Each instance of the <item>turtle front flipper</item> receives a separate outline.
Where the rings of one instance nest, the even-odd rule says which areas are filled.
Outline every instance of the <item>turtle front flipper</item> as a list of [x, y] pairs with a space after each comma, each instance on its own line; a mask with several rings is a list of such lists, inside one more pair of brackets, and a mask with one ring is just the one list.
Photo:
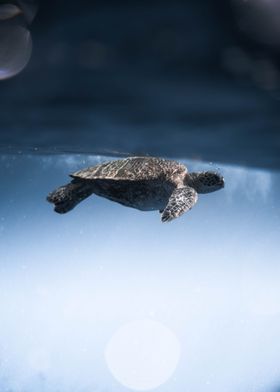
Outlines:
[[162, 222], [167, 222], [172, 220], [180, 216], [184, 213], [191, 209], [197, 201], [198, 197], [197, 193], [192, 187], [186, 186], [184, 187], [176, 188], [172, 193], [166, 206], [162, 214], [161, 218]]

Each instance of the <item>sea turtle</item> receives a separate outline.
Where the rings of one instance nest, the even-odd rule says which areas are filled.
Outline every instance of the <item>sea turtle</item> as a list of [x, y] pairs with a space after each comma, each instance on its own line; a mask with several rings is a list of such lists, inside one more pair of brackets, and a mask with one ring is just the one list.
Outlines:
[[224, 188], [224, 179], [219, 173], [209, 171], [188, 173], [184, 165], [175, 161], [151, 157], [130, 157], [125, 159], [116, 160], [80, 170], [70, 175], [73, 179], [69, 184], [60, 187], [48, 195], [47, 200], [55, 205], [54, 210], [59, 213], [65, 213], [71, 210], [79, 203], [90, 195], [95, 194], [129, 207], [135, 208], [143, 211], [160, 210], [162, 222], [170, 221], [180, 216], [185, 212], [191, 209], [197, 201], [197, 193], [208, 193]]

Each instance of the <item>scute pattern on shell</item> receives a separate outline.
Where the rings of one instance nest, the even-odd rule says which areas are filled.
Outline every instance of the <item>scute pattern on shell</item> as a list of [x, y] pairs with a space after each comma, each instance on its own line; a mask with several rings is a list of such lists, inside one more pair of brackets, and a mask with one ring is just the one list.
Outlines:
[[192, 188], [188, 186], [175, 189], [170, 197], [167, 205], [163, 212], [162, 217], [162, 221], [165, 222], [170, 221], [180, 216], [185, 212], [191, 209], [197, 201], [198, 197], [196, 191]]
[[173, 175], [187, 172], [185, 166], [177, 162], [158, 158], [146, 157], [133, 157], [124, 159], [107, 162], [103, 164], [92, 167], [90, 167], [74, 173], [71, 176], [75, 178], [79, 178], [87, 180], [102, 179], [127, 180], [133, 180], [162, 179], [163, 181], [167, 178], [172, 178]]

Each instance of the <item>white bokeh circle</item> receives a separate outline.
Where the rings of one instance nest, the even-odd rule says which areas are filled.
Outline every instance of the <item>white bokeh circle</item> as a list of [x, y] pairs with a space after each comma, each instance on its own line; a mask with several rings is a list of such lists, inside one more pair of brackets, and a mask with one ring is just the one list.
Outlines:
[[28, 29], [24, 27], [13, 24], [9, 25], [0, 25], [0, 80], [4, 80], [12, 77], [18, 74], [25, 68], [29, 61], [31, 56], [32, 50], [32, 42], [31, 35]]
[[112, 337], [107, 345], [105, 352], [105, 356], [107, 364], [113, 376], [123, 385], [131, 389], [142, 391], [151, 390], [165, 383], [173, 374], [178, 364], [180, 357], [180, 344], [174, 333], [168, 328], [161, 323], [151, 320], [140, 320], [131, 322], [122, 326]]

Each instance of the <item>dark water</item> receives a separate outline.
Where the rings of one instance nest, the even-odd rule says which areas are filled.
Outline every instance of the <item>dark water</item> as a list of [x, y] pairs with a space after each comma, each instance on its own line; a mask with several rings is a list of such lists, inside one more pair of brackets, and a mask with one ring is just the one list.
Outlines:
[[[249, 21], [242, 21], [249, 5], [253, 9], [249, 11], [254, 16], [254, 5], [241, 2], [240, 17], [233, 5], [240, 0], [137, 1], [83, 0], [79, 2], [59, 0], [52, 5], [42, 0], [35, 19], [27, 26], [33, 40], [33, 51], [29, 63], [22, 72], [15, 77], [1, 82], [0, 95], [0, 152], [61, 153], [83, 153], [109, 155], [146, 155], [196, 159], [280, 170], [280, 120], [279, 101], [280, 71], [279, 46], [268, 44], [242, 30], [240, 26], [249, 26]], [[19, 62], [17, 46], [18, 38], [11, 42], [5, 39], [7, 50], [15, 49], [15, 63]], [[20, 1], [33, 16], [35, 0]], [[265, 23], [259, 23], [259, 33]], [[280, 36], [276, 30], [273, 37]], [[277, 16], [278, 7], [273, 13]], [[25, 55], [23, 47], [20, 54]]]
[[[75, 391], [79, 392], [140, 390], [177, 391], [186, 390], [197, 391], [272, 392], [279, 382], [280, 342], [280, 290], [279, 243], [280, 215], [279, 203], [280, 173], [221, 165], [219, 169], [227, 180], [225, 190], [200, 196], [198, 203], [190, 212], [169, 224], [161, 224], [159, 212], [140, 212], [94, 196], [88, 199], [67, 215], [56, 215], [45, 199], [48, 192], [57, 186], [67, 182], [67, 174], [80, 168], [103, 161], [105, 157], [68, 155], [46, 156], [21, 156], [3, 155], [1, 159], [0, 258], [0, 361], [0, 391], [35, 392]], [[217, 165], [182, 160], [191, 170], [206, 169], [217, 169]]]

